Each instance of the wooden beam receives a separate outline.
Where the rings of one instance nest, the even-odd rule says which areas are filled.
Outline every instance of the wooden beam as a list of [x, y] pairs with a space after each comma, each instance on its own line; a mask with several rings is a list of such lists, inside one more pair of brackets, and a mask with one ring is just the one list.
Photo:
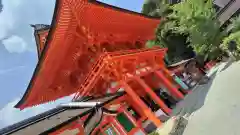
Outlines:
[[155, 115], [148, 107], [140, 98], [130, 87], [126, 82], [122, 81], [120, 83], [124, 88], [126, 92], [133, 100], [136, 106], [138, 106], [140, 109], [141, 107], [141, 109], [145, 115], [150, 120], [158, 127], [162, 124], [161, 122]]
[[147, 84], [139, 77], [135, 77], [136, 81], [141, 85], [148, 94], [160, 107], [165, 113], [169, 114], [171, 113], [171, 109], [169, 108], [168, 107], [164, 102], [164, 101], [159, 98]]
[[163, 74], [164, 73], [158, 72], [160, 71], [155, 71], [155, 73], [160, 80], [162, 81], [164, 86], [169, 90], [172, 95], [179, 99], [183, 99], [184, 97], [184, 95], [175, 87], [174, 86]]

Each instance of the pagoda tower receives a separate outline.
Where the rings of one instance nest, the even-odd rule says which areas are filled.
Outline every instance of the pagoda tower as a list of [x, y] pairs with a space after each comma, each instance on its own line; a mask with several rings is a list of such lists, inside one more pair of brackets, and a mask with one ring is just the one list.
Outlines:
[[46, 40], [48, 33], [50, 29], [50, 25], [40, 24], [31, 25], [33, 24], [29, 25], [34, 28], [34, 35], [37, 47], [37, 48], [38, 57], [40, 57], [42, 52], [45, 45]]
[[[180, 91], [181, 87], [174, 81], [170, 73], [166, 67], [163, 59], [167, 50], [163, 48], [145, 48], [146, 41], [154, 38], [154, 33], [155, 29], [160, 22], [160, 19], [147, 16], [92, 0], [56, 0], [56, 5], [51, 25], [45, 25], [41, 24], [31, 25], [34, 29], [34, 33], [37, 45], [39, 60], [29, 85], [23, 97], [15, 107], [22, 109], [53, 101], [60, 98], [74, 94], [73, 102], [84, 101], [86, 97], [90, 97], [94, 99], [93, 101], [100, 101], [99, 97], [123, 92], [124, 94], [117, 98], [108, 102], [104, 100], [104, 104], [100, 108], [114, 111], [114, 115], [104, 115], [103, 110], [95, 107], [94, 115], [87, 113], [78, 119], [90, 123], [88, 118], [100, 114], [102, 119], [94, 121], [99, 121], [98, 126], [87, 133], [90, 134], [97, 134], [108, 128], [114, 128], [117, 134], [136, 134], [138, 131], [145, 135], [144, 126], [145, 121], [150, 121], [158, 128], [163, 122], [156, 113], [159, 111], [167, 116], [171, 114], [171, 110], [175, 106], [177, 102], [184, 98], [185, 91]], [[88, 126], [74, 123], [76, 119], [66, 126], [61, 126], [58, 131], [48, 129], [54, 134], [58, 134], [66, 129], [72, 129], [77, 127], [81, 131], [85, 129], [91, 129]], [[130, 126], [123, 128], [124, 124], [117, 117], [130, 120]], [[80, 111], [79, 114], [85, 114]]]

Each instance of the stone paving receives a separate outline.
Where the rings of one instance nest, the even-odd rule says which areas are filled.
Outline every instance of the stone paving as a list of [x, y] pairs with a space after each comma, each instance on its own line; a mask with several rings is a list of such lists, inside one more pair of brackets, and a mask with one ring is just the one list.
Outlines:
[[212, 78], [207, 84], [198, 86], [194, 89], [192, 93], [190, 94], [181, 102], [178, 105], [173, 111], [173, 118], [171, 119], [157, 131], [162, 135], [168, 135], [173, 129], [175, 120], [174, 116], [184, 116], [188, 120], [187, 125], [184, 131], [181, 135], [240, 135], [240, 125], [238, 124], [240, 121], [240, 62], [231, 63], [223, 63], [212, 69], [208, 75]]
[[208, 84], [201, 89], [196, 91], [199, 94], [192, 97], [198, 102], [194, 104], [194, 108], [190, 109], [190, 113], [192, 113], [189, 118], [188, 124], [185, 130], [183, 135], [240, 135], [240, 124], [239, 126], [240, 118], [240, 61], [232, 64], [227, 64], [228, 68], [220, 68], [217, 72], [213, 77], [214, 79]]

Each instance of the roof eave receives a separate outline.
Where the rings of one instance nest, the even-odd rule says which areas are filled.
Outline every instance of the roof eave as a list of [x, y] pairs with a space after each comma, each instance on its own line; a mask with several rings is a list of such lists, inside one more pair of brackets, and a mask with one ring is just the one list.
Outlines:
[[60, 0], [56, 0], [55, 2], [55, 6], [54, 10], [53, 17], [51, 24], [51, 26], [49, 32], [49, 33], [46, 40], [45, 45], [41, 54], [40, 56], [39, 54], [39, 60], [35, 69], [32, 77], [26, 91], [25, 92], [23, 96], [20, 100], [14, 107], [17, 108], [23, 109], [22, 104], [23, 106], [24, 102], [27, 98], [29, 96], [30, 90], [34, 81], [35, 81], [35, 79], [42, 65], [43, 59], [44, 61], [45, 54], [49, 46], [48, 47], [49, 42], [52, 38], [52, 36], [54, 32], [57, 20], [56, 20], [58, 13]]

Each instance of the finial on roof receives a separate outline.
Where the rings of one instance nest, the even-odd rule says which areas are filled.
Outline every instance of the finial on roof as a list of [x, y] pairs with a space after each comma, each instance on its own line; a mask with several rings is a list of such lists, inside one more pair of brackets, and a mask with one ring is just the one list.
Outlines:
[[51, 27], [49, 26], [51, 25], [41, 24], [31, 24], [29, 25], [35, 29], [33, 30], [39, 30], [43, 29]]
[[34, 24], [30, 24], [31, 27], [35, 28], [35, 25]]

